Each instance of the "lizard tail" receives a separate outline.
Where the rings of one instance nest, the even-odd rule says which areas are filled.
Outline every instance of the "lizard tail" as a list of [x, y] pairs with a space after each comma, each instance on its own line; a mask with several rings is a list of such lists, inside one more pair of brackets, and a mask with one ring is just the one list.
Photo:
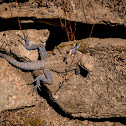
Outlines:
[[11, 64], [14, 66], [24, 70], [38, 70], [43, 68], [42, 64], [41, 66], [41, 61], [37, 61], [27, 62], [21, 62], [17, 61], [14, 59], [13, 59], [9, 56], [5, 54], [1, 53], [0, 52], [0, 57], [4, 58], [5, 59]]

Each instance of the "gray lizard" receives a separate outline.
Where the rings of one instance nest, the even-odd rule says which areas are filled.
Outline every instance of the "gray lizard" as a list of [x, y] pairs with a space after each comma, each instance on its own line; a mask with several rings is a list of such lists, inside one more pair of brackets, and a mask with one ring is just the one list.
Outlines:
[[[47, 84], [51, 85], [53, 82], [53, 80], [51, 72], [48, 70], [51, 70], [57, 72], [68, 72], [72, 70], [75, 70], [75, 73], [78, 74], [80, 73], [78, 65], [79, 66], [80, 64], [83, 68], [85, 67], [84, 65], [86, 60], [85, 59], [84, 61], [85, 57], [83, 57], [82, 53], [76, 50], [79, 48], [80, 44], [81, 43], [77, 43], [76, 46], [69, 51], [65, 54], [57, 55], [49, 57], [47, 57], [47, 55], [45, 47], [41, 44], [37, 44], [30, 46], [29, 45], [30, 41], [27, 36], [23, 35], [25, 36], [23, 37], [19, 35], [25, 42], [25, 44], [23, 44], [19, 39], [19, 41], [26, 49], [30, 50], [34, 50], [38, 48], [39, 50], [41, 60], [34, 61], [28, 62], [21, 62], [17, 61], [9, 56], [5, 54], [1, 53], [0, 52], [0, 57], [4, 58], [5, 59], [11, 64], [16, 67], [25, 70], [43, 70], [45, 77], [41, 76], [35, 77], [37, 78], [33, 81], [35, 82], [36, 80], [36, 84], [33, 88], [33, 94], [35, 90], [37, 87], [40, 91], [40, 81], [41, 81]], [[68, 53], [70, 54], [67, 54]], [[73, 55], [75, 56], [72, 56]]]

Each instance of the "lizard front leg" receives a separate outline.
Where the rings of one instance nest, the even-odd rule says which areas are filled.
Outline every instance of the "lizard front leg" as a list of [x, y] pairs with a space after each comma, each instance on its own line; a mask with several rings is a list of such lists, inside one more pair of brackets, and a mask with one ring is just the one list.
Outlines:
[[41, 86], [40, 81], [42, 81], [42, 82], [47, 84], [50, 85], [54, 82], [53, 81], [52, 75], [50, 71], [46, 69], [43, 70], [45, 77], [41, 76], [36, 77], [36, 78], [33, 82], [29, 83], [31, 84], [36, 81], [36, 85], [33, 87], [29, 93], [30, 94], [33, 90], [32, 96], [37, 88], [41, 91], [41, 87], [40, 89]]
[[18, 40], [26, 49], [31, 50], [39, 49], [40, 56], [41, 60], [47, 57], [47, 55], [45, 47], [41, 44], [36, 44], [29, 46], [30, 42], [30, 40], [29, 40], [27, 35], [26, 37], [24, 33], [23, 36], [24, 34], [23, 38], [22, 36], [18, 34], [19, 37], [25, 41], [25, 44], [24, 44], [19, 40]]
[[[18, 36], [22, 38], [20, 39], [22, 39], [26, 42], [25, 43], [24, 45], [19, 39], [19, 41], [25, 48], [29, 50], [33, 50], [38, 48], [39, 50], [40, 55], [41, 59], [41, 60], [47, 57], [47, 55], [45, 47], [41, 44], [37, 44], [29, 46], [30, 42], [30, 40], [29, 40], [27, 35], [26, 37], [24, 33], [24, 37], [20, 36], [20, 35]], [[53, 82], [53, 80], [52, 75], [50, 71], [46, 69], [43, 70], [45, 77], [41, 76], [35, 77], [37, 78], [33, 81], [35, 82], [36, 80], [36, 84], [32, 89], [29, 93], [31, 93], [31, 92], [33, 89], [33, 95], [34, 93], [34, 91], [38, 88], [41, 92], [41, 87], [40, 89], [41, 86], [40, 81], [41, 81], [47, 84], [51, 85]], [[31, 85], [33, 83], [32, 81]]]
[[[77, 49], [80, 47], [81, 43], [81, 42], [78, 43], [74, 46], [76, 47], [74, 47], [69, 51], [66, 52], [70, 54], [70, 55], [74, 55], [74, 57], [77, 53]], [[72, 66], [68, 71], [76, 70], [75, 71], [76, 76], [77, 75], [80, 74], [80, 70], [79, 66]]]

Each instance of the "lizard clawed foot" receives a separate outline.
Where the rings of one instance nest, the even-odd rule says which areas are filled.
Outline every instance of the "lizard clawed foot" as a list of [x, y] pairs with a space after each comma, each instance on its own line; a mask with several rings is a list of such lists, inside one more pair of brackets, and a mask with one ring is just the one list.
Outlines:
[[33, 97], [35, 90], [38, 88], [41, 92], [41, 88], [39, 87], [41, 87], [39, 78], [37, 78], [41, 76], [38, 76], [34, 81], [26, 85], [30, 85], [33, 84], [36, 80], [36, 84], [31, 90], [28, 94], [29, 94], [33, 91], [32, 95]]
[[26, 37], [24, 33], [23, 32], [23, 38], [22, 36], [18, 34], [19, 37], [25, 41], [25, 45], [19, 40], [18, 40], [23, 46], [29, 46], [30, 42], [29, 38], [28, 40], [28, 34]]

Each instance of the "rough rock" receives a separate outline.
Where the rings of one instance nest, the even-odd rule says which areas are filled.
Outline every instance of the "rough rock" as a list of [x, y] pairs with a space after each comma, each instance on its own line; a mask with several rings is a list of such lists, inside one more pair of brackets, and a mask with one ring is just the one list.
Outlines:
[[33, 81], [33, 78], [30, 72], [24, 72], [16, 68], [11, 65], [5, 60], [1, 58], [0, 59], [0, 91], [0, 112], [4, 110], [18, 109], [21, 108], [28, 106], [32, 106], [36, 104], [38, 100], [42, 101], [41, 100], [40, 96], [38, 96], [32, 97], [29, 93], [32, 88], [33, 87], [26, 84], [31, 83], [29, 82]]
[[125, 119], [124, 122], [120, 122], [122, 121], [117, 119], [110, 120], [112, 119], [104, 120], [105, 119], [97, 120], [95, 119], [91, 121], [90, 119], [83, 120], [75, 119], [71, 119], [63, 116], [56, 112], [46, 101], [44, 101], [42, 102], [37, 104], [36, 106], [28, 108], [29, 107], [27, 107], [23, 109], [16, 110], [10, 111], [5, 111], [0, 114], [1, 118], [0, 125], [4, 126], [5, 125], [22, 125], [29, 126], [27, 125], [46, 126], [125, 126]]
[[[31, 0], [23, 2], [19, 2], [16, 6], [16, 3], [12, 1], [13, 2], [6, 2], [6, 4], [4, 0], [2, 0], [0, 6], [0, 17], [3, 18], [13, 18], [18, 16], [21, 17], [34, 17], [37, 19], [50, 19], [54, 18], [61, 19], [66, 19], [72, 21], [87, 23], [94, 24], [109, 24], [107, 23], [113, 24], [117, 24], [126, 25], [126, 1], [124, 0], [119, 0], [121, 1], [116, 0], [112, 1], [104, 0], [66, 0], [60, 1], [62, 0], [52, 0], [54, 1], [47, 0], [41, 1], [35, 0]], [[34, 19], [29, 19], [29, 21], [34, 22]], [[22, 22], [25, 19], [21, 19]]]
[[[81, 75], [77, 75], [73, 72], [68, 72], [67, 76], [53, 72], [52, 71], [53, 81], [54, 79], [53, 85], [44, 85], [48, 88], [49, 92], [50, 99], [57, 103], [62, 110], [66, 113], [72, 115], [73, 117], [96, 118], [122, 117], [126, 117], [126, 93], [125, 95], [126, 89], [126, 50], [126, 41], [122, 39], [100, 39], [92, 38], [90, 39], [79, 40], [82, 42], [81, 46], [79, 50], [82, 51], [85, 44], [88, 40], [89, 44], [86, 52], [90, 54], [95, 60], [94, 67], [93, 71], [88, 71], [81, 68]], [[11, 109], [15, 109], [22, 106], [27, 106], [34, 105], [36, 100], [35, 100], [37, 96], [35, 94], [33, 97], [28, 95], [29, 91], [33, 86], [29, 88], [26, 84], [34, 80], [31, 74], [20, 70], [15, 68], [6, 62], [4, 59], [0, 58], [1, 60], [1, 80], [0, 84], [1, 88], [1, 110]], [[63, 43], [57, 47], [60, 50], [65, 50], [69, 49], [64, 45], [68, 45], [68, 43]], [[63, 86], [58, 90], [60, 84]], [[8, 35], [8, 44], [10, 39]], [[74, 45], [69, 42], [72, 47]], [[57, 48], [54, 52], [58, 52]], [[14, 54], [18, 57], [19, 54]], [[4, 48], [1, 49], [4, 51]], [[63, 80], [66, 79], [66, 81]], [[5, 49], [6, 50], [7, 46]]]
[[[88, 72], [85, 70], [81, 69], [81, 75], [76, 75], [73, 73], [69, 73], [67, 74], [67, 78], [68, 80], [66, 82], [63, 78], [58, 85], [64, 81], [61, 88], [57, 91], [57, 83], [54, 82], [54, 85], [48, 87], [52, 93], [52, 99], [67, 113], [73, 116], [74, 117], [95, 118], [99, 118], [120, 117], [125, 117], [126, 115], [126, 93], [125, 95], [126, 89], [126, 41], [122, 39], [97, 39], [93, 38], [88, 40], [90, 43], [90, 45], [87, 50], [95, 60], [94, 68], [93, 71]], [[87, 40], [81, 40], [83, 41], [82, 47]]]

